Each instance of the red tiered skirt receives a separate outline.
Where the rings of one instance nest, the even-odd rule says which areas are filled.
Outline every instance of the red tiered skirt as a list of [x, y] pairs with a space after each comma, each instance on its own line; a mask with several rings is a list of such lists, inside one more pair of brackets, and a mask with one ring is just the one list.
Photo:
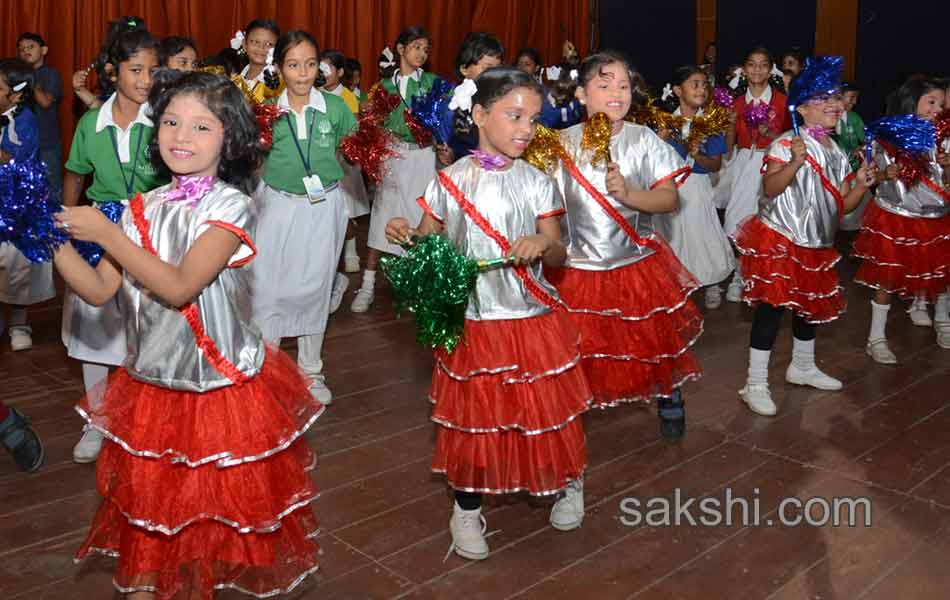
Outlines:
[[596, 271], [567, 268], [547, 270], [546, 276], [558, 289], [572, 319], [581, 331], [582, 364], [594, 394], [595, 405], [604, 408], [625, 402], [649, 401], [657, 396], [668, 396], [687, 381], [701, 377], [701, 368], [690, 350], [703, 331], [703, 317], [688, 296], [698, 288], [698, 283], [676, 258], [665, 241], [655, 237], [660, 244], [659, 251], [633, 264], [607, 271]]
[[832, 248], [808, 248], [797, 245], [765, 224], [756, 216], [751, 216], [739, 225], [734, 240], [737, 248], [741, 254], [741, 271], [746, 283], [743, 300], [751, 305], [763, 302], [778, 307], [788, 307], [810, 323], [822, 323], [836, 320], [845, 311], [845, 300], [835, 267], [841, 256]]
[[579, 363], [578, 333], [561, 310], [537, 317], [506, 320], [467, 320], [461, 342], [450, 355], [442, 350], [437, 352], [429, 399], [434, 403], [432, 419], [438, 426], [432, 471], [445, 474], [450, 485], [457, 490], [487, 493], [507, 493], [526, 491], [534, 495], [554, 494], [583, 474], [587, 460], [584, 430], [579, 416], [589, 408], [591, 393]]
[[872, 203], [865, 213], [861, 230], [854, 243], [853, 254], [863, 260], [854, 281], [864, 285], [906, 298], [923, 298], [933, 302], [938, 294], [945, 293], [950, 285], [950, 216], [934, 219], [905, 217], [882, 209], [876, 203]]
[[114, 583], [121, 592], [153, 591], [157, 598], [212, 598], [215, 590], [231, 588], [264, 598], [291, 590], [317, 569], [317, 522], [309, 505], [318, 495], [308, 473], [315, 465], [315, 457], [301, 436], [316, 421], [323, 409], [309, 394], [306, 379], [287, 355], [268, 347], [261, 372], [246, 383], [202, 393], [168, 389], [140, 382], [121, 369], [79, 403], [77, 410], [108, 438], [97, 461], [97, 489], [104, 498], [76, 560], [98, 552], [119, 558]]

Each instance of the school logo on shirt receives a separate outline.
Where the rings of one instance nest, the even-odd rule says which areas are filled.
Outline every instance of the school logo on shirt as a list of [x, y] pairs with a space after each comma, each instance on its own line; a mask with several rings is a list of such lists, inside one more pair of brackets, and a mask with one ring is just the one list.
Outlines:
[[331, 146], [331, 136], [329, 135], [332, 131], [332, 125], [324, 116], [318, 119], [317, 128], [319, 134], [318, 145], [323, 148], [327, 148]]
[[140, 152], [136, 166], [136, 171], [143, 176], [153, 176], [157, 175], [157, 172], [150, 160], [149, 153], [149, 146], [146, 143]]

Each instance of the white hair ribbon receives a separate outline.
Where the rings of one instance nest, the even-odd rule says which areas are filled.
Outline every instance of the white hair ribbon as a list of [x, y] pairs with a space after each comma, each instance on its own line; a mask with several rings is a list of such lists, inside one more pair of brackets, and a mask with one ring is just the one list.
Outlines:
[[449, 105], [449, 110], [463, 110], [470, 111], [472, 107], [472, 97], [477, 91], [477, 87], [474, 81], [470, 79], [465, 79], [462, 84], [456, 87]]

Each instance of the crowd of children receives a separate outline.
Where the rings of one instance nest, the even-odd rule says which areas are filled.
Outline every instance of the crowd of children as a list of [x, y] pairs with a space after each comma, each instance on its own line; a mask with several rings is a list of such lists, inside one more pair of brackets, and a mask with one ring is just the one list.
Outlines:
[[[703, 66], [683, 65], [653, 94], [625, 56], [607, 49], [581, 59], [570, 43], [558, 64], [546, 67], [538, 50], [523, 48], [512, 56], [491, 33], [472, 32], [460, 43], [450, 85], [426, 69], [433, 41], [424, 27], [408, 26], [380, 56], [381, 80], [364, 93], [359, 62], [321, 46], [308, 31], [282, 31], [274, 20], [254, 19], [221, 52], [202, 61], [196, 43], [179, 35], [157, 40], [137, 16], [111, 22], [96, 60], [73, 75], [74, 93], [86, 106], [62, 166], [57, 107], [63, 98], [63, 83], [45, 63], [46, 41], [30, 32], [18, 39], [19, 59], [0, 60], [0, 171], [24, 164], [44, 173], [50, 197], [63, 204], [54, 226], [72, 241], [58, 246], [51, 262], [32, 262], [13, 243], [0, 243], [0, 297], [13, 351], [32, 347], [27, 307], [54, 298], [53, 266], [67, 284], [61, 328], [68, 356], [80, 362], [86, 393], [76, 408], [87, 424], [74, 450], [75, 462], [97, 462], [97, 487], [104, 499], [78, 557], [101, 552], [118, 558], [115, 587], [132, 598], [209, 597], [218, 589], [238, 589], [264, 598], [291, 590], [318, 567], [311, 452], [302, 437], [334, 398], [323, 371], [323, 341], [330, 315], [341, 305], [351, 274], [361, 270], [353, 219], [369, 215], [368, 252], [350, 311], [364, 314], [373, 306], [381, 257], [406, 255], [419, 236], [441, 235], [467, 259], [506, 257], [506, 264], [478, 274], [466, 309], [462, 345], [436, 351], [430, 394], [437, 437], [431, 470], [444, 476], [455, 495], [449, 525], [454, 553], [474, 561], [489, 557], [482, 495], [523, 492], [554, 498], [548, 522], [561, 532], [576, 529], [584, 520], [585, 411], [634, 403], [656, 405], [661, 437], [675, 443], [687, 431], [683, 385], [702, 375], [691, 349], [703, 333], [703, 315], [690, 296], [702, 287], [706, 310], [718, 309], [728, 277], [726, 300], [753, 305], [747, 381], [738, 396], [755, 414], [776, 415], [768, 379], [769, 358], [786, 308], [793, 313], [793, 350], [786, 381], [829, 391], [843, 386], [815, 363], [816, 325], [833, 321], [846, 310], [834, 246], [838, 228], [859, 229], [852, 253], [862, 261], [855, 281], [874, 289], [867, 355], [882, 365], [898, 363], [884, 330], [894, 296], [910, 301], [912, 323], [934, 327], [938, 346], [950, 349], [950, 158], [934, 127], [947, 103], [945, 82], [916, 75], [894, 92], [885, 119], [867, 128], [854, 110], [859, 88], [842, 80], [842, 59], [786, 52], [776, 64], [767, 48], [753, 47], [726, 87], [714, 88], [715, 45]], [[25, 416], [0, 402], [0, 439], [22, 470], [36, 470], [43, 461], [43, 445]], [[379, 133], [381, 164], [347, 153], [345, 140], [369, 129]], [[419, 115], [428, 98], [444, 93], [433, 125]], [[296, 363], [278, 348], [283, 338], [296, 338]], [[902, 126], [930, 145], [911, 149]], [[98, 74], [95, 92], [85, 83], [91, 69]], [[533, 160], [543, 145], [549, 161]]]

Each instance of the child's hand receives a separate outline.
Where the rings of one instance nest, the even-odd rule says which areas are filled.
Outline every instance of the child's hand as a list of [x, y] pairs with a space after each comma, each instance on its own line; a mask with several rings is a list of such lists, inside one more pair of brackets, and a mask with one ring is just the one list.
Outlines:
[[608, 192], [612, 196], [618, 199], [626, 198], [627, 194], [627, 188], [625, 180], [621, 172], [618, 164], [612, 162], [607, 164], [606, 186]]
[[855, 177], [856, 187], [863, 188], [869, 188], [877, 181], [878, 170], [875, 164], [867, 165], [869, 164], [863, 164], [858, 170]]
[[792, 138], [790, 148], [792, 157], [790, 163], [799, 166], [804, 163], [807, 152], [805, 143], [801, 137], [797, 136]]
[[687, 149], [688, 156], [692, 156], [695, 158], [700, 152], [701, 146], [701, 142], [698, 138], [691, 143]]
[[64, 207], [63, 211], [54, 215], [59, 227], [65, 230], [73, 239], [98, 243], [102, 243], [118, 226], [111, 221], [99, 210], [90, 206], [81, 207]]
[[516, 265], [529, 264], [534, 261], [541, 258], [551, 245], [551, 241], [545, 235], [538, 234], [522, 237], [515, 241], [511, 248], [509, 255], [513, 258]]
[[391, 243], [396, 245], [411, 244], [411, 237], [414, 233], [407, 219], [400, 217], [396, 217], [389, 220], [385, 229], [385, 238]]
[[670, 130], [665, 128], [660, 127], [656, 131], [657, 136], [661, 138], [661, 139], [665, 141], [669, 139], [671, 135]]
[[72, 80], [73, 88], [78, 91], [79, 90], [86, 90], [86, 80], [89, 73], [89, 68], [75, 71]]
[[438, 144], [435, 146], [436, 156], [441, 165], [448, 166], [454, 162], [454, 151], [446, 144]]

